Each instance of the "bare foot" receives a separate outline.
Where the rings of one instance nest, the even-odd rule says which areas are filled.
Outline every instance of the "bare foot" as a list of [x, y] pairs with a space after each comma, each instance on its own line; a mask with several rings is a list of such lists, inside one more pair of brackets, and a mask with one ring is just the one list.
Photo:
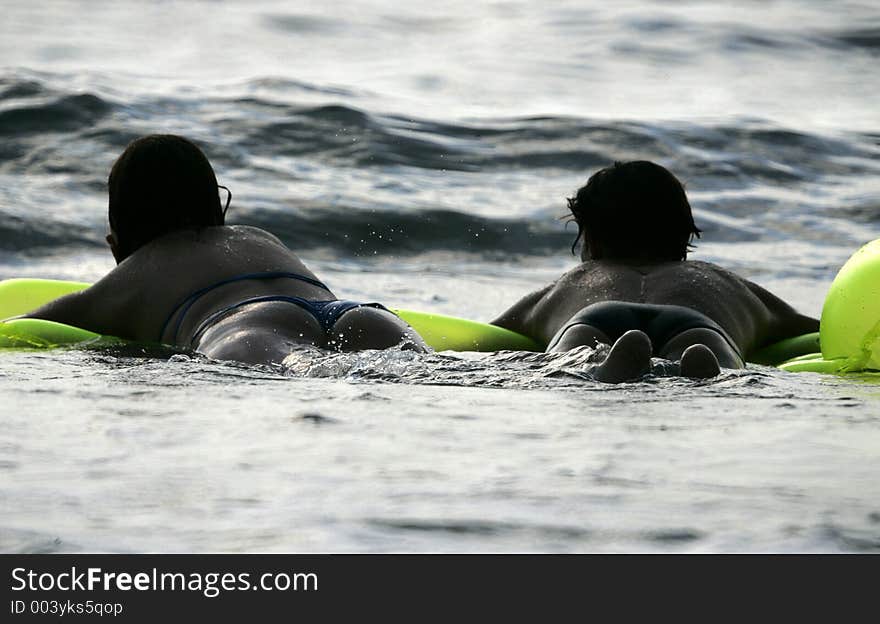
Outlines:
[[596, 380], [608, 383], [619, 383], [624, 381], [636, 379], [650, 372], [650, 359], [653, 351], [652, 344], [649, 338], [644, 332], [637, 330], [630, 330], [623, 334], [614, 344], [605, 360], [592, 371], [592, 375]]
[[718, 360], [713, 352], [706, 346], [702, 344], [695, 344], [690, 346], [683, 352], [680, 363], [680, 376], [694, 378], [705, 379], [717, 376], [720, 372], [720, 368]]

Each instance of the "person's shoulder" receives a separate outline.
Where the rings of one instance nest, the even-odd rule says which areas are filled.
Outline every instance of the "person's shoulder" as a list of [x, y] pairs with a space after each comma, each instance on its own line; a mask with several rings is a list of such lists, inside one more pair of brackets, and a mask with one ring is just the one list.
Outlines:
[[553, 284], [556, 296], [573, 288], [581, 292], [586, 288], [595, 291], [606, 289], [610, 286], [615, 290], [626, 289], [627, 285], [639, 280], [653, 273], [657, 265], [651, 264], [643, 264], [616, 259], [586, 259], [565, 273]]
[[233, 225], [231, 226], [221, 226], [235, 237], [254, 240], [264, 240], [269, 241], [283, 246], [283, 242], [274, 234], [259, 227], [246, 225]]
[[692, 265], [692, 270], [699, 272], [704, 278], [712, 281], [723, 291], [734, 293], [740, 293], [740, 301], [752, 301], [752, 309], [759, 305], [771, 314], [786, 315], [793, 313], [793, 309], [785, 302], [761, 286], [746, 278], [732, 271], [711, 263], [696, 261], [688, 261], [684, 264]]
[[244, 235], [267, 236], [275, 236], [268, 231], [258, 227], [249, 225], [227, 225], [218, 227], [221, 229], [231, 232]]
[[171, 250], [176, 250], [180, 245], [184, 245], [189, 251], [191, 243], [200, 243], [208, 245], [241, 245], [270, 243], [276, 246], [284, 246], [283, 242], [275, 235], [268, 231], [258, 227], [246, 225], [223, 225], [179, 230], [167, 234], [153, 241], [144, 247], [152, 251], [157, 251], [161, 254], [166, 254]]
[[739, 275], [731, 270], [714, 263], [700, 260], [686, 260], [676, 263], [670, 263], [670, 267], [677, 271], [684, 273], [697, 274], [705, 276], [710, 276], [719, 279], [734, 281], [738, 283], [746, 281]]
[[550, 295], [559, 296], [559, 292], [563, 292], [572, 287], [578, 287], [586, 281], [594, 279], [596, 273], [603, 273], [601, 267], [597, 267], [596, 261], [590, 260], [585, 260], [576, 266], [571, 268], [545, 287], [542, 291], [543, 295]]
[[689, 259], [674, 263], [670, 263], [681, 267], [687, 270], [713, 272], [723, 274], [736, 275], [732, 271], [712, 262], [700, 260], [693, 260]]
[[563, 283], [567, 281], [580, 279], [584, 276], [596, 273], [602, 273], [614, 269], [618, 264], [591, 259], [581, 260], [579, 264], [573, 267], [560, 276], [555, 283]]

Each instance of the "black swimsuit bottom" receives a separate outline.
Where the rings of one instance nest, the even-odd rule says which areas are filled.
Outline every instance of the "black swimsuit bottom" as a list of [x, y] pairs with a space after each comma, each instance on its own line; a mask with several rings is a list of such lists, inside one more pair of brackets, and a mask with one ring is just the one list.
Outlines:
[[588, 325], [602, 331], [612, 343], [629, 330], [637, 329], [646, 333], [654, 346], [654, 352], [659, 353], [672, 338], [689, 329], [708, 329], [717, 333], [741, 356], [740, 349], [726, 331], [706, 315], [687, 307], [672, 305], [644, 304], [618, 301], [607, 301], [589, 305], [574, 315], [555, 335], [546, 350], [551, 349], [557, 344], [568, 329], [578, 325]]

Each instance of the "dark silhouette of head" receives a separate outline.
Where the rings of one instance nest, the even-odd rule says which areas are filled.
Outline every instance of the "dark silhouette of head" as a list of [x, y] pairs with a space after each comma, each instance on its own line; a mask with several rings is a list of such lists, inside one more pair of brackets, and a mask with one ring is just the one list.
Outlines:
[[111, 234], [107, 238], [118, 263], [145, 244], [167, 233], [183, 229], [222, 225], [224, 221], [215, 173], [205, 154], [191, 141], [177, 135], [149, 135], [131, 142], [113, 165], [109, 178], [109, 219]]
[[701, 232], [695, 225], [690, 206], [683, 187], [677, 178], [664, 167], [648, 161], [618, 162], [595, 173], [573, 198], [568, 198], [568, 206], [578, 226], [578, 235], [572, 247], [572, 252], [583, 236], [582, 258], [654, 261], [676, 261], [685, 259], [694, 236], [699, 237]]

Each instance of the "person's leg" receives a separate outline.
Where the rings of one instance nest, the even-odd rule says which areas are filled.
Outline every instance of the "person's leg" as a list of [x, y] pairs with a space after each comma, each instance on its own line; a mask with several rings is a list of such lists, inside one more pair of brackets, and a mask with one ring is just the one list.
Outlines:
[[[708, 349], [717, 361], [716, 366], [737, 369], [744, 368], [744, 361], [736, 349], [716, 330], [708, 328], [691, 328], [677, 334], [663, 345], [659, 353], [660, 357], [671, 360], [682, 360], [682, 376], [703, 376], [686, 374], [684, 370], [687, 362], [690, 371], [690, 363], [703, 362], [707, 360], [702, 350], [691, 351], [690, 347], [697, 345], [702, 345]], [[703, 365], [695, 367], [696, 371], [702, 370]], [[699, 360], [695, 359], [697, 353], [701, 353]]]
[[706, 379], [714, 377], [720, 374], [720, 367], [716, 356], [711, 349], [705, 345], [700, 343], [689, 346], [683, 353], [679, 362], [679, 375], [683, 377]]
[[420, 335], [401, 319], [389, 311], [373, 307], [363, 306], [351, 309], [343, 313], [333, 325], [328, 337], [328, 346], [341, 351], [355, 351], [369, 349], [385, 349], [395, 347], [427, 353], [429, 349]]
[[644, 305], [643, 309], [647, 323], [645, 330], [657, 346], [657, 355], [664, 359], [679, 362], [680, 374], [685, 377], [704, 378], [714, 377], [720, 373], [720, 367], [731, 368], [744, 368], [744, 362], [735, 343], [717, 323], [703, 313], [691, 308], [674, 305]]
[[650, 372], [650, 361], [653, 347], [649, 338], [644, 332], [637, 330], [637, 321], [631, 312], [631, 305], [623, 302], [602, 302], [585, 307], [573, 316], [557, 333], [547, 346], [547, 352], [557, 353], [568, 351], [580, 346], [596, 347], [599, 343], [611, 345], [611, 349], [603, 362], [591, 371], [592, 376], [597, 380], [610, 383], [617, 383], [638, 378]]
[[618, 337], [617, 344], [629, 330], [639, 330], [645, 332], [645, 339], [630, 337], [609, 354], [607, 372], [598, 371], [601, 378], [616, 379], [649, 364], [651, 352], [643, 354], [645, 342], [659, 346], [655, 356], [679, 362], [682, 376], [705, 378], [717, 375], [720, 371], [719, 365], [728, 368], [744, 368], [744, 362], [738, 350], [717, 324], [708, 317], [693, 309], [680, 306], [609, 301], [590, 305], [579, 311], [557, 332], [547, 349], [548, 353], [566, 351], [581, 345], [594, 346], [598, 342], [610, 344]]
[[605, 360], [590, 373], [596, 380], [608, 383], [617, 383], [637, 379], [649, 373], [651, 369], [652, 344], [648, 336], [640, 330], [631, 330], [626, 332], [615, 342]]

